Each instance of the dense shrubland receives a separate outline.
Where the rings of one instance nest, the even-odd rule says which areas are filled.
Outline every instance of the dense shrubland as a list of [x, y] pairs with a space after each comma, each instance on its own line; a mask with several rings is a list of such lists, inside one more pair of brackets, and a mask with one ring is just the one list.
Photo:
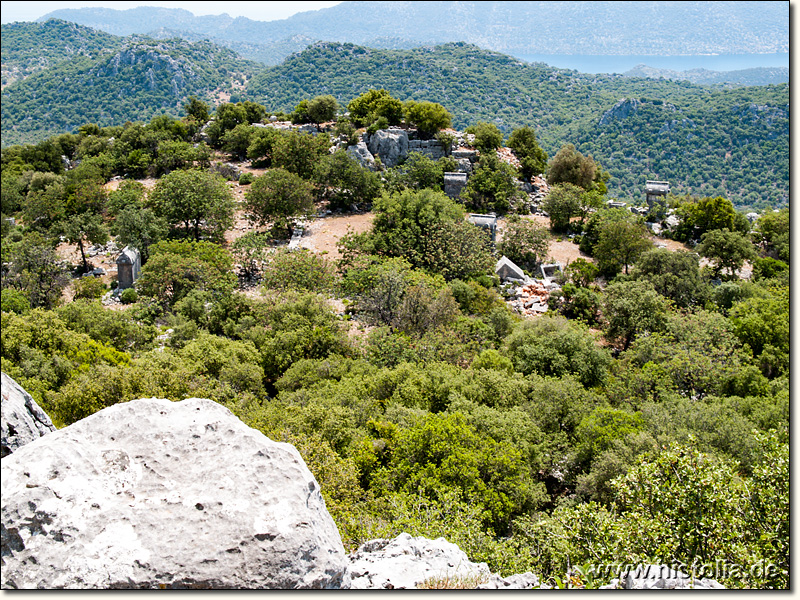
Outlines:
[[[348, 550], [368, 539], [401, 533], [447, 538], [503, 574], [533, 570], [546, 578], [564, 575], [571, 566], [601, 563], [714, 563], [742, 567], [718, 578], [731, 587], [788, 587], [788, 481], [789, 361], [788, 209], [763, 214], [752, 229], [726, 198], [670, 197], [681, 223], [675, 236], [695, 244], [694, 252], [653, 248], [640, 217], [625, 210], [604, 208], [606, 172], [568, 146], [550, 161], [554, 232], [578, 234], [574, 241], [594, 259], [574, 261], [564, 272], [561, 292], [550, 297], [551, 313], [525, 320], [509, 310], [492, 269], [498, 254], [485, 233], [464, 221], [466, 205], [498, 188], [474, 188], [455, 201], [441, 192], [441, 174], [450, 164], [417, 155], [391, 171], [368, 172], [341, 151], [330, 153], [330, 136], [256, 127], [269, 111], [250, 102], [218, 106], [207, 144], [194, 142], [208, 108], [194, 100], [183, 119], [156, 117], [150, 122], [103, 128], [94, 125], [35, 144], [2, 150], [2, 368], [28, 390], [60, 427], [108, 406], [140, 397], [210, 397], [271, 438], [295, 443], [316, 477]], [[64, 302], [63, 287], [87, 265], [64, 265], [56, 250], [62, 238], [77, 245], [101, 242], [110, 236], [141, 248], [145, 263], [135, 291], [114, 311], [100, 305], [95, 280], [82, 279], [72, 302]], [[373, 228], [341, 239], [341, 259], [281, 248], [297, 219], [320, 207], [346, 208], [354, 204], [373, 208]], [[352, 130], [405, 116], [446, 124], [437, 105], [404, 105], [377, 91], [351, 101]], [[547, 258], [551, 232], [520, 215], [509, 215], [501, 250], [531, 271]], [[268, 170], [251, 180], [240, 206], [213, 165], [231, 157], [246, 156]], [[520, 175], [497, 158], [494, 130], [481, 125], [482, 168], [502, 181]], [[547, 159], [528, 130], [512, 136], [525, 170]], [[249, 218], [253, 229], [230, 244], [223, 239], [237, 210]], [[328, 105], [314, 97], [297, 109], [315, 123]], [[744, 259], [753, 262], [753, 278], [742, 279], [737, 268]], [[103, 186], [115, 174], [127, 179], [110, 195]], [[132, 179], [144, 175], [159, 178], [150, 191]], [[61, 156], [81, 162], [65, 170]], [[751, 571], [762, 560], [775, 568]]]

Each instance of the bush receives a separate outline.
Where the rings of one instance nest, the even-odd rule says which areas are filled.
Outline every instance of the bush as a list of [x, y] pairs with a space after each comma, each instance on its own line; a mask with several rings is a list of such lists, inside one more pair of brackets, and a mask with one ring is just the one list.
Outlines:
[[255, 178], [253, 174], [248, 172], [240, 173], [239, 180], [239, 185], [248, 185], [252, 183]]
[[30, 304], [24, 293], [16, 289], [11, 288], [7, 288], [2, 290], [1, 294], [2, 312], [10, 312], [20, 314], [24, 314], [30, 310]]
[[269, 170], [261, 176], [256, 178], [250, 188], [246, 193], [244, 205], [249, 217], [254, 223], [262, 225], [271, 223], [275, 231], [290, 228], [293, 218], [313, 210], [313, 194], [312, 185], [301, 177], [282, 168], [275, 168]]
[[134, 288], [126, 288], [120, 295], [120, 301], [124, 304], [132, 304], [138, 301], [138, 294]]
[[503, 134], [495, 124], [484, 122], [480, 122], [469, 127], [464, 131], [475, 135], [474, 145], [481, 153], [488, 153], [494, 151], [503, 144]]
[[509, 219], [507, 229], [502, 240], [498, 245], [498, 251], [516, 264], [525, 269], [532, 270], [545, 261], [548, 255], [550, 236], [547, 228], [528, 219], [524, 219], [517, 216], [513, 216]]
[[106, 290], [105, 284], [99, 279], [92, 276], [90, 277], [84, 277], [78, 280], [75, 284], [75, 299], [86, 299], [93, 300], [101, 298]]
[[449, 128], [452, 122], [452, 116], [442, 105], [435, 103], [426, 101], [422, 102], [416, 102], [411, 100], [404, 103], [404, 111], [407, 122], [415, 124], [424, 135], [435, 135], [439, 130]]
[[553, 316], [522, 322], [506, 340], [505, 353], [513, 362], [516, 370], [525, 374], [535, 373], [547, 377], [563, 377], [569, 374], [576, 376], [585, 387], [591, 387], [603, 383], [611, 364], [611, 357], [607, 350], [598, 346], [587, 327], [571, 322], [560, 316]]
[[292, 250], [282, 249], [268, 257], [262, 269], [262, 280], [266, 288], [284, 291], [289, 289], [322, 292], [332, 290], [335, 282], [335, 271], [332, 265], [324, 258], [306, 249]]

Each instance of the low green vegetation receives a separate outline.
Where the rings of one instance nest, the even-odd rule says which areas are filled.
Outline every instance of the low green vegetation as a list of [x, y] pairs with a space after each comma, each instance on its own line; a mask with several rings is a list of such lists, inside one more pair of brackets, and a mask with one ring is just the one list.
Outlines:
[[[684, 563], [688, 571], [719, 560], [727, 568], [714, 576], [728, 587], [788, 588], [789, 264], [789, 210], [763, 213], [753, 227], [725, 197], [671, 196], [667, 201], [679, 223], [671, 235], [696, 247], [676, 252], [654, 247], [642, 216], [607, 206], [602, 162], [565, 145], [547, 164], [545, 176], [552, 177], [549, 227], [514, 212], [520, 172], [498, 156], [498, 128], [484, 123], [475, 129], [482, 151], [466, 193], [453, 200], [442, 191], [442, 176], [455, 159], [413, 154], [397, 168], [369, 171], [347, 155], [324, 130], [314, 134], [263, 127], [268, 109], [247, 100], [210, 107], [197, 98], [186, 103], [186, 116], [107, 126], [91, 125], [30, 145], [8, 147], [2, 151], [2, 323], [0, 349], [4, 371], [21, 383], [61, 428], [113, 404], [144, 397], [213, 399], [271, 438], [294, 444], [313, 472], [348, 551], [369, 539], [400, 534], [445, 537], [504, 575], [531, 570], [555, 585], [575, 566], [608, 563]], [[532, 273], [549, 258], [554, 235], [569, 237], [587, 256], [566, 265], [546, 315], [525, 319], [511, 309], [492, 269], [502, 253]], [[141, 248], [142, 275], [112, 311], [97, 299], [107, 293], [99, 279], [76, 276], [92, 267], [89, 253], [70, 265], [62, 259], [65, 243], [78, 250], [109, 239]], [[336, 256], [285, 247], [301, 218], [322, 210], [347, 210], [369, 206], [374, 218], [367, 231], [342, 236]], [[437, 106], [402, 104], [380, 88], [351, 100], [351, 123], [338, 114], [337, 129], [429, 120], [429, 130], [444, 124]], [[512, 136], [524, 170], [547, 159], [532, 130]], [[504, 214], [499, 244], [464, 218], [474, 208]], [[265, 169], [245, 185], [224, 162], [244, 154]], [[305, 103], [312, 130], [331, 102]], [[216, 117], [207, 142], [194, 141], [206, 112]], [[233, 227], [234, 216], [246, 219], [248, 231]], [[157, 179], [150, 188], [135, 180], [147, 175]], [[123, 178], [111, 193], [105, 187], [112, 177]], [[753, 264], [753, 277], [743, 277], [743, 264]], [[429, 587], [462, 585], [429, 580]]]

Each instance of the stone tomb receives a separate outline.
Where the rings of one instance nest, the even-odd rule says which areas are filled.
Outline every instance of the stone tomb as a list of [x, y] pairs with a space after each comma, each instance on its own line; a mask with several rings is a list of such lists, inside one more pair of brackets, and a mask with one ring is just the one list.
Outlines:
[[444, 175], [444, 190], [447, 195], [452, 198], [457, 198], [466, 185], [467, 183], [467, 174], [460, 172], [446, 172]]
[[138, 249], [127, 246], [122, 251], [116, 260], [118, 272], [118, 288], [122, 290], [133, 286], [134, 282], [138, 279], [141, 271], [141, 259]]
[[495, 270], [496, 275], [503, 281], [516, 281], [527, 282], [528, 278], [522, 269], [505, 256], [502, 256], [496, 265]]
[[497, 216], [493, 213], [488, 214], [469, 214], [468, 221], [474, 225], [488, 232], [493, 243], [496, 241], [497, 221]]

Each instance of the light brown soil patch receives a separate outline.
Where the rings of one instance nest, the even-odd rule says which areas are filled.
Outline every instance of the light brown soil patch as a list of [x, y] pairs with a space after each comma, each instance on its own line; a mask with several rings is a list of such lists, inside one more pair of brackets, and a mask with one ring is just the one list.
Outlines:
[[300, 247], [309, 249], [317, 253], [326, 255], [328, 259], [337, 260], [341, 257], [337, 247], [337, 242], [348, 232], [360, 233], [370, 229], [374, 218], [373, 213], [361, 213], [363, 214], [339, 215], [333, 215], [314, 219], [310, 222], [300, 243]]
[[[104, 186], [107, 191], [111, 192], [117, 190], [122, 182], [127, 180], [121, 177], [119, 178], [115, 178], [107, 182]], [[155, 185], [158, 179], [150, 178], [144, 179], [137, 179], [136, 181], [143, 184], [147, 190], [152, 189]]]

